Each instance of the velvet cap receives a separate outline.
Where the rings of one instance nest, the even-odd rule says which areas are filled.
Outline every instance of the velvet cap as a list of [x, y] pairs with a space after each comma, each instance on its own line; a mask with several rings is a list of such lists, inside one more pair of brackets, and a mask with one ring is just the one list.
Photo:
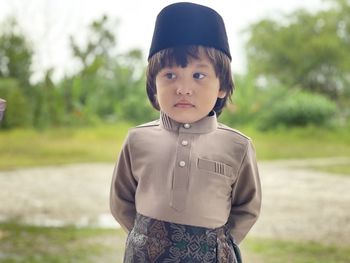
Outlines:
[[166, 7], [161, 10], [157, 17], [154, 31], [148, 58], [149, 59], [156, 53], [164, 49], [180, 46], [193, 45], [198, 45], [215, 48], [221, 51], [228, 56], [231, 61], [231, 56], [224, 22], [221, 16], [214, 10], [206, 6], [185, 2], [180, 2], [166, 6]]

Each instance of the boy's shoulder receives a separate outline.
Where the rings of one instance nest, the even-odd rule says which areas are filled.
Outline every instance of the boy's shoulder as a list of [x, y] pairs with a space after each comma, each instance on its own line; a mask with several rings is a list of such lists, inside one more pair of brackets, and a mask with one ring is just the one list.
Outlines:
[[232, 128], [224, 124], [220, 123], [218, 123], [218, 129], [220, 130], [227, 131], [230, 135], [235, 136], [235, 137], [244, 141], [251, 141], [251, 138], [244, 134], [238, 130]]
[[133, 140], [134, 139], [139, 137], [140, 136], [142, 137], [147, 135], [152, 136], [153, 133], [157, 130], [158, 130], [158, 126], [160, 125], [160, 121], [159, 120], [156, 120], [152, 121], [138, 125], [129, 129], [128, 132], [128, 138]]

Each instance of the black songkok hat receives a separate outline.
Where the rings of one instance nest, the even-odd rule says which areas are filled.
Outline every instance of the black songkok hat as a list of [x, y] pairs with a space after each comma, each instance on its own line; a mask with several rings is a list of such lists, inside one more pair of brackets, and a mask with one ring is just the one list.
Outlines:
[[192, 3], [181, 2], [173, 4], [167, 6], [161, 10], [157, 17], [153, 36], [148, 58], [149, 59], [156, 53], [164, 49], [187, 45], [200, 45], [208, 47], [212, 47], [221, 51], [227, 55], [231, 59], [228, 40], [223, 19], [216, 11], [208, 7]]

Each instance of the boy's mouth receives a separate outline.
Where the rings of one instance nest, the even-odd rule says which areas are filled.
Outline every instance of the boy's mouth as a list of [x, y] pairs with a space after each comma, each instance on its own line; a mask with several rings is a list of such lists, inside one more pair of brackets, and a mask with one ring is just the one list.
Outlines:
[[190, 108], [194, 107], [194, 105], [188, 101], [186, 100], [181, 100], [177, 102], [174, 106], [180, 108]]

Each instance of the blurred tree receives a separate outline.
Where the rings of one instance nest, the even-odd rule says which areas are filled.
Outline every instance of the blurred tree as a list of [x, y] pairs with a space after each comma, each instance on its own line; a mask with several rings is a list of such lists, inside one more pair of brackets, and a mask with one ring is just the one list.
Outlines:
[[248, 30], [249, 34], [249, 39], [247, 43], [247, 57], [249, 70], [258, 78], [262, 77], [274, 83], [280, 83], [284, 86], [294, 87], [298, 87], [325, 94], [334, 99], [339, 101], [342, 95], [350, 96], [350, 2], [346, 0], [328, 0], [330, 5], [328, 9], [310, 13], [304, 10], [299, 10], [285, 17], [281, 20], [277, 21], [269, 19], [265, 19], [250, 26]]
[[258, 89], [254, 76], [248, 73], [244, 75], [235, 75], [234, 79], [235, 87], [232, 98], [232, 103], [228, 103], [227, 107], [219, 117], [221, 121], [232, 126], [251, 123], [252, 125], [258, 115], [258, 111], [261, 110], [261, 105], [265, 102], [262, 100], [266, 99], [266, 96], [262, 96], [263, 92], [262, 90]]
[[43, 128], [47, 127], [51, 125], [57, 125], [63, 122], [64, 114], [63, 97], [55, 85], [52, 80], [53, 69], [50, 69], [45, 72], [44, 80], [37, 84], [34, 88], [35, 95], [32, 99], [34, 110], [33, 122], [34, 126], [39, 128]]
[[320, 94], [312, 93], [308, 91], [295, 89], [291, 90], [281, 88], [277, 90], [271, 90], [272, 94], [270, 94], [269, 99], [262, 107], [262, 109], [257, 120], [257, 128], [264, 130], [273, 129], [277, 127], [291, 127], [312, 125], [328, 127], [338, 124], [335, 118], [337, 111], [337, 107], [334, 101]]
[[[115, 54], [116, 38], [112, 29], [114, 25], [111, 27], [108, 17], [104, 15], [99, 19], [90, 23], [86, 44], [82, 46], [78, 45], [76, 40], [72, 37], [70, 37], [70, 43], [73, 55], [81, 64], [81, 68], [77, 75], [80, 79], [79, 84], [75, 83], [73, 87], [75, 89], [70, 93], [77, 98], [73, 98], [83, 106], [87, 103], [88, 95], [95, 92], [94, 91], [98, 88], [94, 82], [95, 76], [103, 71], [107, 71], [111, 60]], [[107, 76], [108, 72], [104, 72]]]
[[7, 106], [3, 121], [1, 126], [5, 128], [23, 127], [28, 126], [32, 123], [31, 102], [21, 91], [20, 85], [16, 79], [8, 78], [0, 78], [0, 93], [1, 97], [7, 101]]
[[27, 95], [29, 93], [28, 89], [30, 86], [29, 79], [30, 81], [31, 72], [30, 68], [32, 61], [33, 51], [31, 47], [23, 33], [14, 17], [10, 17], [6, 20], [0, 24], [0, 77], [10, 78], [17, 79], [19, 83], [19, 87], [24, 90]]
[[94, 120], [98, 117], [107, 120], [127, 119], [137, 121], [144, 119], [151, 115], [151, 107], [146, 99], [145, 91], [143, 54], [139, 49], [133, 49], [122, 54], [117, 53], [115, 32], [116, 24], [111, 22], [107, 16], [103, 17], [95, 21], [90, 25], [85, 45], [80, 46], [75, 39], [71, 36], [71, 46], [74, 56], [80, 63], [81, 67], [77, 74], [70, 78], [66, 78], [62, 84], [63, 96], [65, 99], [66, 109], [77, 118], [88, 120], [89, 119]]
[[101, 66], [106, 64], [115, 54], [116, 46], [116, 38], [112, 28], [117, 25], [113, 24], [111, 26], [109, 19], [105, 14], [99, 19], [92, 22], [89, 27], [89, 32], [88, 38], [84, 47], [79, 46], [76, 41], [71, 35], [70, 39], [70, 43], [74, 57], [75, 57], [81, 62], [82, 66], [81, 72], [91, 73], [97, 71]]
[[10, 128], [28, 126], [32, 124], [33, 118], [33, 102], [31, 99], [33, 92], [30, 82], [31, 72], [30, 66], [31, 67], [33, 52], [32, 48], [17, 22], [16, 17], [9, 17], [0, 24], [0, 97], [1, 97], [7, 100], [7, 108], [2, 126], [5, 128]]

